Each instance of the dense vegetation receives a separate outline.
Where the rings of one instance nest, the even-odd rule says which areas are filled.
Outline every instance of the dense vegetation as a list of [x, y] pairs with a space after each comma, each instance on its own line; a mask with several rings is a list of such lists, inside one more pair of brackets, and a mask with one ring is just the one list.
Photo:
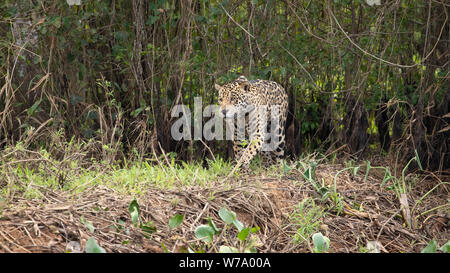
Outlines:
[[55, 156], [63, 153], [61, 143], [71, 141], [88, 143], [90, 155], [104, 160], [141, 159], [145, 156], [171, 152], [182, 160], [193, 160], [220, 155], [226, 158], [230, 153], [225, 141], [174, 141], [170, 136], [172, 106], [183, 103], [193, 107], [194, 97], [201, 97], [204, 105], [216, 103], [217, 94], [213, 87], [215, 82], [222, 84], [242, 74], [250, 78], [271, 79], [284, 85], [290, 97], [287, 137], [289, 155], [295, 157], [308, 150], [319, 150], [325, 154], [338, 150], [359, 157], [372, 153], [390, 153], [403, 164], [417, 152], [424, 168], [441, 171], [450, 167], [450, 118], [449, 65], [450, 31], [449, 22], [450, 6], [446, 0], [388, 0], [378, 1], [349, 0], [321, 1], [299, 0], [273, 1], [249, 0], [244, 1], [166, 0], [104, 1], [82, 0], [80, 5], [67, 5], [71, 1], [1, 0], [0, 6], [0, 148], [20, 143], [29, 150], [44, 148]]
[[[212, 0], [0, 0], [0, 252], [421, 252], [449, 252], [450, 99], [450, 5], [447, 0]], [[232, 150], [228, 141], [200, 139], [177, 141], [171, 137], [171, 127], [179, 119], [171, 115], [175, 105], [184, 104], [194, 114], [199, 97], [204, 107], [218, 102], [214, 85], [228, 82], [240, 76], [277, 81], [289, 94], [289, 109], [286, 132], [288, 160], [267, 168], [262, 167], [261, 157], [252, 161], [250, 174], [240, 172], [230, 158]]]

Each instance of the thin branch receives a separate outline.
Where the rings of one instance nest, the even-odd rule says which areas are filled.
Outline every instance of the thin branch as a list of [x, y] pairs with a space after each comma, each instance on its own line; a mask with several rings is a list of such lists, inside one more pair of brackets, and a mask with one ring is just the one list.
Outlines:
[[368, 52], [362, 48], [351, 39], [346, 32], [339, 23], [333, 12], [332, 13], [331, 8], [329, 8], [329, 12], [332, 17], [341, 31], [350, 42], [353, 45], [365, 54], [380, 61], [390, 65], [395, 66], [402, 68], [410, 68], [415, 67], [424, 63], [424, 62], [432, 53], [435, 49], [442, 35], [444, 29], [448, 20], [448, 17], [446, 12], [446, 19], [443, 24], [438, 38], [433, 48], [421, 61], [421, 62], [411, 65], [406, 65], [398, 64], [390, 62]]
[[251, 37], [254, 38], [256, 38], [251, 34], [243, 27], [232, 18], [232, 17], [222, 5], [223, 4], [219, 3], [220, 6], [231, 20], [238, 26], [246, 33]]

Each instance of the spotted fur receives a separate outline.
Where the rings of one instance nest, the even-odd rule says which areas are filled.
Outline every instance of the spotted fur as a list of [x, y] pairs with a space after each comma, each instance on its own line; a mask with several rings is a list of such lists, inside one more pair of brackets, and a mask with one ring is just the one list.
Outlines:
[[[218, 101], [222, 114], [228, 118], [233, 118], [245, 112], [245, 129], [248, 134], [242, 138], [237, 129], [237, 122], [234, 122], [233, 147], [236, 163], [244, 169], [248, 169], [250, 162], [257, 154], [261, 154], [265, 166], [272, 164], [279, 160], [284, 156], [285, 139], [285, 126], [287, 114], [288, 101], [288, 97], [283, 87], [276, 82], [264, 80], [247, 80], [247, 77], [242, 76], [235, 80], [222, 86], [216, 84], [215, 87], [219, 92]], [[267, 145], [270, 140], [273, 148], [271, 151], [263, 151], [263, 144]], [[268, 134], [270, 126], [274, 126], [276, 134], [270, 139]], [[279, 111], [275, 112], [270, 112], [272, 106], [278, 107]], [[255, 111], [264, 107], [268, 110], [267, 112]], [[270, 113], [279, 113], [274, 115]]]

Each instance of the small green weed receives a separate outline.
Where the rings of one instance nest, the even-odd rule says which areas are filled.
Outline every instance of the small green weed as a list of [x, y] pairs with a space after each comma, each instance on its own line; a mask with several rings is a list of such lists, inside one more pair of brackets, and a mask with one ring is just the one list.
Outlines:
[[[438, 247], [436, 240], [432, 239], [428, 244], [421, 252], [422, 253], [437, 253]], [[446, 241], [448, 242], [446, 243], [439, 248], [439, 252], [440, 251], [444, 253], [450, 253], [450, 241]]]
[[312, 235], [312, 239], [314, 247], [313, 250], [314, 253], [323, 253], [328, 252], [329, 246], [330, 246], [330, 242], [329, 238], [323, 235], [319, 232]]
[[316, 205], [314, 199], [310, 198], [306, 198], [300, 202], [293, 212], [289, 217], [289, 222], [293, 224], [296, 229], [297, 229], [293, 239], [297, 243], [303, 243], [307, 242], [310, 237], [315, 233], [319, 231], [319, 227], [322, 219], [325, 215], [324, 210], [322, 207]]
[[[222, 208], [218, 211], [219, 217], [226, 223], [222, 231], [218, 229], [213, 220], [209, 218], [207, 225], [201, 225], [196, 228], [195, 232], [195, 236], [207, 245], [202, 245], [198, 248], [192, 247], [197, 250], [188, 249], [191, 252], [205, 252], [205, 247], [212, 247], [216, 252], [225, 253], [253, 253], [257, 252], [257, 247], [262, 245], [257, 234], [260, 227], [245, 227], [237, 218], [235, 212], [227, 210], [226, 208]], [[236, 228], [238, 232], [236, 236], [237, 240], [233, 242], [229, 242], [233, 245], [221, 245], [218, 250], [215, 248], [215, 244], [213, 244], [214, 236], [218, 235], [222, 233], [224, 236], [230, 231], [230, 227]]]

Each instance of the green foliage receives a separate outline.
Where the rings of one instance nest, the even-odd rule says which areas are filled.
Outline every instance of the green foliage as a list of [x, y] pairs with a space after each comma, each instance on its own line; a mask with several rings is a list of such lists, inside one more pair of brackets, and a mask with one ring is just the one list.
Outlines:
[[441, 245], [440, 251], [444, 252], [445, 253], [450, 253], [450, 241], [447, 241], [442, 247]]
[[313, 234], [312, 238], [314, 247], [313, 250], [316, 253], [323, 253], [328, 252], [329, 247], [330, 245], [330, 241], [328, 237], [322, 235], [320, 232], [318, 233]]
[[325, 214], [324, 209], [316, 205], [314, 200], [310, 198], [306, 198], [300, 202], [289, 217], [290, 221], [296, 229], [297, 229], [293, 239], [297, 243], [306, 243], [311, 236], [315, 233], [319, 231], [319, 227]]
[[[372, 168], [380, 168], [385, 170], [385, 174], [382, 182], [380, 186], [380, 187], [384, 187], [388, 181], [392, 180], [392, 186], [387, 188], [389, 189], [393, 189], [397, 194], [399, 196], [402, 194], [406, 194], [409, 190], [408, 191], [409, 188], [406, 183], [407, 179], [405, 175], [405, 174], [408, 169], [410, 164], [414, 161], [416, 161], [420, 168], [422, 169], [422, 164], [421, 166], [420, 160], [418, 156], [417, 151], [415, 151], [415, 157], [411, 158], [404, 168], [402, 170], [402, 174], [400, 179], [392, 175], [388, 167], [371, 167]], [[370, 168], [370, 166], [366, 167]], [[368, 174], [368, 169], [367, 172]]]
[[240, 232], [242, 231], [244, 227], [242, 223], [236, 218], [236, 213], [232, 211], [230, 211], [225, 208], [221, 208], [218, 213], [221, 219], [226, 223], [230, 225], [233, 224], [238, 230]]
[[[227, 209], [222, 207], [218, 212], [219, 216], [226, 224], [223, 229], [223, 233], [226, 235], [229, 231], [229, 225], [233, 226], [238, 230], [236, 237], [238, 241], [237, 244], [235, 241], [235, 246], [221, 245], [218, 250], [216, 248], [216, 252], [225, 253], [238, 253], [243, 252], [248, 253], [252, 253], [256, 252], [256, 247], [260, 246], [260, 239], [255, 235], [259, 232], [259, 227], [245, 227], [236, 217], [236, 213]], [[209, 246], [213, 245], [214, 240], [214, 236], [220, 234], [221, 231], [217, 228], [213, 220], [209, 218], [207, 225], [201, 225], [196, 228], [195, 233], [196, 237], [201, 240]], [[202, 246], [200, 250], [194, 251], [190, 250], [193, 252], [204, 252], [204, 247]]]
[[432, 239], [434, 240], [431, 240], [427, 246], [420, 252], [422, 253], [436, 253], [437, 248], [437, 244], [436, 240]]
[[106, 253], [105, 249], [99, 246], [96, 241], [92, 236], [88, 241], [87, 240], [85, 252], [88, 253]]
[[170, 218], [169, 223], [169, 227], [170, 229], [174, 229], [178, 227], [182, 222], [184, 218], [184, 215], [176, 214], [174, 216]]
[[211, 226], [207, 225], [200, 225], [202, 226], [198, 226], [195, 231], [195, 235], [197, 238], [202, 240], [207, 243], [212, 243], [213, 241], [213, 237], [215, 233], [214, 229]]
[[[120, 134], [129, 147], [117, 147], [122, 151], [148, 151], [150, 147], [142, 147], [142, 137], [149, 137], [155, 127], [158, 131], [158, 137], [166, 152], [170, 151], [167, 141], [161, 141], [167, 131], [169, 113], [174, 102], [192, 105], [194, 97], [200, 96], [206, 103], [216, 104], [217, 93], [213, 89], [214, 82], [226, 83], [243, 74], [252, 79], [260, 78], [274, 80], [282, 84], [291, 96], [292, 114], [296, 121], [295, 135], [300, 137], [301, 148], [314, 149], [337, 139], [343, 128], [340, 120], [346, 116], [347, 96], [358, 98], [368, 112], [371, 134], [376, 134], [375, 111], [384, 98], [392, 99], [387, 110], [401, 114], [408, 119], [413, 112], [409, 107], [418, 105], [422, 96], [425, 105], [421, 109], [431, 109], [445, 99], [447, 68], [428, 63], [440, 56], [423, 56], [426, 48], [433, 48], [432, 54], [445, 51], [441, 44], [425, 37], [448, 37], [437, 28], [428, 28], [427, 17], [429, 6], [435, 14], [442, 14], [442, 8], [437, 2], [426, 5], [419, 1], [406, 1], [380, 14], [388, 3], [370, 6], [365, 1], [299, 1], [289, 2], [263, 1], [217, 2], [195, 1], [192, 8], [173, 0], [142, 1], [142, 7], [134, 7], [141, 2], [114, 1], [114, 6], [108, 1], [83, 1], [80, 6], [70, 6], [63, 0], [53, 4], [21, 0], [0, 2], [0, 14], [5, 23], [0, 26], [0, 32], [5, 33], [0, 40], [0, 86], [14, 89], [14, 96], [9, 92], [0, 92], [0, 122], [6, 133], [5, 138], [10, 144], [20, 140], [33, 128], [38, 128], [44, 119], [52, 118], [56, 128], [64, 127], [66, 137], [76, 136], [80, 140], [111, 140], [111, 136], [119, 134], [111, 122], [118, 121], [123, 129]], [[218, 141], [210, 147], [214, 154], [225, 154], [226, 144]], [[431, 24], [439, 27], [444, 16], [433, 16]], [[189, 144], [183, 141], [173, 152], [185, 151]], [[318, 134], [321, 130], [332, 130], [332, 137], [327, 141], [328, 134]], [[416, 64], [405, 73], [398, 66]], [[191, 148], [190, 158], [200, 159], [202, 153], [195, 154]], [[200, 143], [194, 143], [195, 148], [207, 149]], [[425, 92], [430, 86], [434, 92]], [[324, 13], [331, 19], [324, 20]]]
[[[0, 187], [1, 198], [8, 200], [18, 193], [30, 198], [43, 198], [43, 189], [57, 189], [76, 194], [96, 185], [105, 185], [119, 192], [139, 197], [152, 187], [171, 189], [178, 186], [210, 186], [213, 181], [231, 172], [233, 164], [226, 160], [227, 142], [213, 141], [207, 143], [184, 141], [174, 143], [169, 135], [171, 122], [170, 111], [175, 104], [186, 104], [192, 109], [194, 97], [201, 97], [205, 105], [217, 103], [217, 93], [213, 87], [215, 82], [223, 84], [243, 74], [252, 79], [275, 80], [284, 86], [290, 97], [290, 114], [295, 125], [291, 139], [297, 155], [306, 149], [322, 149], [328, 151], [349, 143], [344, 120], [353, 116], [350, 101], [355, 100], [362, 104], [370, 126], [364, 133], [378, 134], [376, 109], [381, 105], [386, 105], [388, 134], [395, 143], [405, 143], [399, 153], [407, 163], [399, 178], [390, 168], [372, 166], [368, 161], [363, 178], [364, 183], [372, 169], [385, 169], [381, 186], [396, 193], [399, 198], [408, 193], [414, 180], [406, 171], [415, 164], [422, 170], [435, 163], [440, 168], [449, 161], [444, 148], [448, 135], [445, 103], [448, 99], [448, 68], [442, 56], [448, 49], [444, 38], [448, 36], [445, 7], [437, 1], [403, 1], [397, 6], [385, 1], [372, 5], [375, 1], [193, 1], [191, 6], [175, 0], [113, 1], [83, 1], [81, 6], [69, 6], [66, 1], [19, 1], [0, 1], [0, 76], [0, 154], [9, 154], [8, 145], [16, 146], [20, 153], [2, 158], [0, 175], [8, 178], [7, 187]], [[298, 170], [317, 193], [320, 200], [339, 213], [343, 210], [342, 196], [338, 193], [336, 184], [340, 174], [347, 172], [360, 176], [361, 166], [348, 166], [334, 176], [334, 185], [327, 185], [316, 176], [317, 161], [301, 161], [294, 167], [283, 164], [283, 175]], [[309, 199], [293, 218], [306, 226], [298, 234], [308, 239], [317, 229], [319, 211]], [[252, 232], [237, 219], [234, 212], [222, 210], [218, 214], [228, 227], [237, 229], [237, 242], [250, 243]], [[133, 199], [129, 208], [131, 223], [149, 235], [156, 230], [152, 223], [141, 222], [138, 202]], [[176, 214], [169, 222], [169, 228], [175, 229], [184, 219]], [[379, 139], [372, 136], [366, 142], [378, 154]], [[394, 139], [394, 120], [399, 120], [400, 139]], [[211, 218], [205, 228], [217, 235], [218, 230]], [[244, 251], [236, 245], [221, 248], [228, 252]], [[91, 232], [96, 231], [89, 221], [80, 219]], [[33, 164], [21, 160], [26, 153]], [[90, 158], [94, 164], [86, 164], [86, 158]], [[123, 223], [117, 223], [116, 228], [123, 228]], [[414, 150], [414, 158], [407, 160]]]
[[133, 225], [135, 225], [136, 226], [139, 220], [139, 205], [136, 200], [135, 198], [129, 205], [129, 211]]
[[153, 233], [157, 231], [157, 230], [153, 223], [152, 222], [148, 222], [144, 223], [145, 222], [140, 221], [140, 211], [138, 202], [134, 199], [130, 202], [129, 207], [129, 211], [132, 223], [135, 227], [137, 227], [139, 222], [139, 227], [145, 236], [148, 237]]
[[243, 228], [242, 231], [241, 229], [237, 236], [239, 240], [240, 239], [243, 242], [247, 239], [250, 231], [250, 229], [248, 226], [247, 228]]
[[[424, 249], [422, 249], [421, 253], [437, 253], [438, 247], [437, 241], [434, 239], [432, 239]], [[438, 249], [440, 250], [440, 251], [444, 253], [450, 253], [450, 241], [448, 241]]]

